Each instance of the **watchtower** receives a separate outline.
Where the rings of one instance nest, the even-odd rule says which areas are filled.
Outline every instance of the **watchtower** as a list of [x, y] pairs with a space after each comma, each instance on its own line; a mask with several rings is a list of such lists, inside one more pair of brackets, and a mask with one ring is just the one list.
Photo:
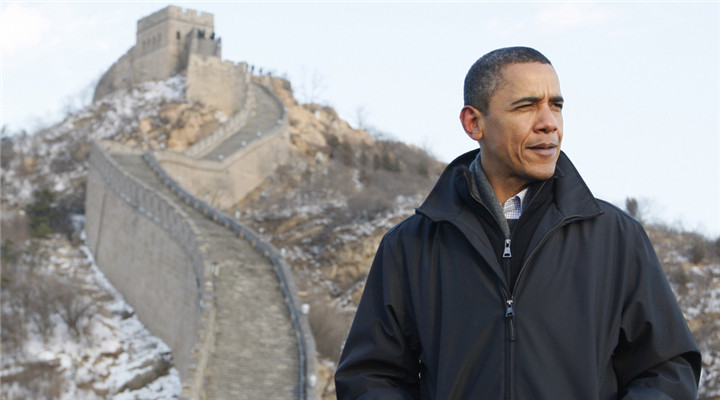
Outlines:
[[219, 63], [221, 59], [221, 40], [214, 33], [214, 16], [210, 13], [203, 13], [189, 9], [185, 10], [177, 6], [168, 6], [137, 21], [136, 44], [108, 70], [97, 85], [94, 97], [94, 101], [119, 88], [128, 87], [141, 82], [164, 79], [185, 72], [188, 67], [190, 57], [196, 55], [215, 60]]
[[220, 38], [215, 38], [213, 14], [207, 13], [199, 13], [194, 10], [185, 10], [176, 6], [169, 6], [141, 19], [137, 23], [136, 44], [134, 48], [136, 66], [141, 69], [138, 81], [161, 79], [169, 77], [187, 69], [189, 53], [221, 58]]

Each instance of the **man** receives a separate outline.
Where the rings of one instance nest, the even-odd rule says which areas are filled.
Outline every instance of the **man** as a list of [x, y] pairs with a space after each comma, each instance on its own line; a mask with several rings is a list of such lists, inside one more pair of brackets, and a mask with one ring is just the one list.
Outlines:
[[399, 399], [696, 399], [701, 364], [699, 352], [641, 224], [610, 204], [595, 199], [561, 149], [563, 100], [555, 70], [543, 55], [528, 47], [498, 49], [477, 60], [465, 79], [465, 104], [460, 117], [465, 132], [480, 144], [480, 149], [461, 156], [449, 165], [418, 212], [388, 232], [379, 247], [335, 376], [338, 398]]

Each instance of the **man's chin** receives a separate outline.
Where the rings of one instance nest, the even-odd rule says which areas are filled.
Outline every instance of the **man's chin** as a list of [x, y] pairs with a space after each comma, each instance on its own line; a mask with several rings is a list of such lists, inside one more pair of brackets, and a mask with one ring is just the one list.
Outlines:
[[553, 164], [552, 167], [543, 168], [543, 169], [535, 171], [534, 170], [532, 176], [534, 179], [532, 180], [540, 181], [550, 179], [554, 175], [555, 171], [555, 164]]

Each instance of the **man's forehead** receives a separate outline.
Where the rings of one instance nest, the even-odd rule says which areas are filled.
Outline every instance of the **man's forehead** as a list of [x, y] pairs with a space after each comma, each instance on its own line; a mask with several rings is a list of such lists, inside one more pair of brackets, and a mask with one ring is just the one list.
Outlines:
[[503, 78], [511, 77], [515, 78], [528, 77], [536, 75], [550, 75], [557, 79], [557, 75], [552, 64], [533, 62], [531, 63], [513, 63], [503, 66], [500, 71]]
[[560, 92], [559, 79], [552, 65], [540, 63], [517, 63], [504, 66], [501, 70], [501, 77], [497, 90], [503, 89], [524, 92], [528, 94], [547, 94], [549, 91], [550, 96], [559, 96]]

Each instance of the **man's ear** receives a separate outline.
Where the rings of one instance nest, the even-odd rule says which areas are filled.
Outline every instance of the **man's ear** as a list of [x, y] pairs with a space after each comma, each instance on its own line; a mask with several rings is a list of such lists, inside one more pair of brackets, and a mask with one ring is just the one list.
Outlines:
[[464, 106], [461, 111], [460, 118], [461, 122], [466, 133], [469, 137], [478, 142], [483, 137], [484, 125], [484, 121], [483, 114], [475, 108], [471, 106]]

